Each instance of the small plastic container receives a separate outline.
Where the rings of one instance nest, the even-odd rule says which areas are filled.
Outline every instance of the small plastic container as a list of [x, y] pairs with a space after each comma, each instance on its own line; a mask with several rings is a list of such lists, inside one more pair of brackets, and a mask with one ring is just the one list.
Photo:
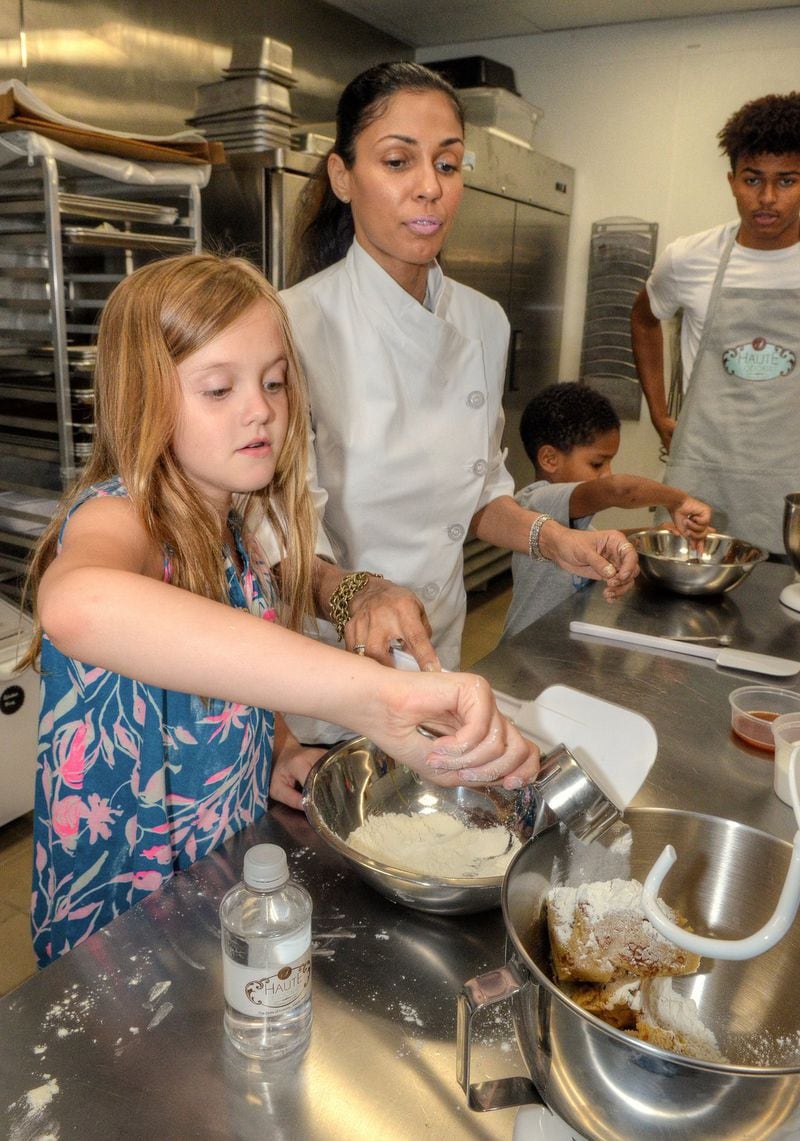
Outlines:
[[774, 790], [778, 797], [789, 805], [793, 805], [790, 784], [790, 767], [792, 755], [800, 746], [800, 712], [782, 715], [773, 722], [772, 731], [775, 743]]
[[731, 710], [731, 727], [734, 733], [748, 744], [768, 752], [774, 752], [775, 745], [772, 730], [772, 723], [780, 716], [790, 713], [800, 713], [800, 693], [776, 687], [756, 686], [746, 686], [737, 688], [729, 694]]

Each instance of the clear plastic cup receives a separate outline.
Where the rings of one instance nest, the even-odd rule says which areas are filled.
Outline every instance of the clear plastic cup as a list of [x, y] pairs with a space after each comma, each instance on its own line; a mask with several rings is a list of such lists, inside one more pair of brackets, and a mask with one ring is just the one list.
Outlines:
[[780, 716], [773, 721], [771, 725], [775, 745], [774, 768], [774, 789], [779, 798], [791, 806], [792, 802], [789, 786], [789, 766], [792, 754], [800, 748], [800, 713], [788, 713]]

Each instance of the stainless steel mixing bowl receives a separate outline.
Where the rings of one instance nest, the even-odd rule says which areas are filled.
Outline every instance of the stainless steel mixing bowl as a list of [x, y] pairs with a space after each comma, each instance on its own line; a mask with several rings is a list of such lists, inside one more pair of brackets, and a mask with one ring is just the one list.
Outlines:
[[[562, 825], [543, 833], [517, 853], [504, 877], [503, 909], [511, 956], [505, 967], [466, 983], [459, 1004], [459, 1080], [469, 1091], [470, 1105], [489, 1108], [539, 1096], [581, 1136], [598, 1141], [639, 1141], [643, 1138], [757, 1141], [800, 1137], [800, 989], [797, 985], [797, 965], [800, 960], [800, 918], [777, 945], [760, 956], [739, 962], [703, 959], [698, 974], [674, 980], [675, 990], [695, 1001], [701, 1021], [713, 1032], [728, 1063], [705, 1062], [672, 1053], [611, 1027], [577, 1005], [553, 980], [544, 902], [551, 886], [622, 878], [643, 880], [666, 844], [673, 844], [679, 856], [664, 884], [662, 898], [682, 912], [698, 934], [729, 938], [750, 934], [769, 919], [789, 867], [791, 845], [761, 831], [727, 820], [675, 809], [628, 809], [618, 831], [590, 844], [579, 844]], [[516, 1037], [534, 1084], [523, 1090], [520, 1077], [470, 1084], [467, 1029], [483, 1005], [510, 998]], [[630, 829], [629, 844], [622, 843], [626, 827]]]
[[628, 535], [638, 553], [641, 572], [647, 580], [682, 595], [711, 595], [729, 591], [739, 585], [755, 566], [767, 558], [767, 552], [745, 541], [728, 535], [713, 533], [706, 536], [699, 548], [695, 549], [686, 538], [668, 530], [646, 529]]
[[444, 811], [477, 828], [503, 824], [511, 829], [514, 823], [515, 795], [498, 788], [440, 788], [388, 757], [363, 736], [335, 748], [319, 759], [306, 780], [303, 796], [305, 813], [314, 830], [347, 861], [360, 877], [388, 898], [422, 911], [444, 914], [472, 913], [500, 906], [503, 876], [467, 879], [430, 877], [373, 860], [352, 848], [346, 841], [351, 832], [371, 816], [383, 813], [426, 814]]
[[796, 573], [800, 574], [800, 493], [790, 493], [785, 496], [783, 519], [783, 534], [785, 550]]

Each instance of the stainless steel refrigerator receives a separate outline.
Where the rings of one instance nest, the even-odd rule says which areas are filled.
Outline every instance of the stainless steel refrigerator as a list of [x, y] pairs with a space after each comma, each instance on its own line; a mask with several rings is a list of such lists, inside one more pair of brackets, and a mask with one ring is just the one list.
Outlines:
[[[574, 170], [488, 130], [468, 124], [466, 138], [468, 156], [463, 203], [441, 259], [446, 273], [497, 300], [507, 312], [512, 330], [504, 399], [506, 418], [504, 443], [508, 450], [508, 465], [518, 487], [532, 480], [532, 469], [519, 441], [518, 426], [522, 410], [533, 393], [558, 379], [569, 222], [572, 207]], [[227, 167], [216, 168], [203, 195], [204, 245], [237, 251], [255, 261], [279, 289], [284, 285], [290, 249], [291, 226], [297, 198], [320, 156], [285, 149], [254, 154], [233, 154]], [[509, 566], [510, 554], [473, 540], [465, 548], [465, 579], [468, 590], [478, 587]]]

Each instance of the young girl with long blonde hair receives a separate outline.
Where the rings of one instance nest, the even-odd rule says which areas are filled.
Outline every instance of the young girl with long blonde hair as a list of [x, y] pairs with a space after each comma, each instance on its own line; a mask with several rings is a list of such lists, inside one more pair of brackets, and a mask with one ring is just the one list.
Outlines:
[[[103, 310], [97, 344], [95, 443], [90, 463], [42, 538], [29, 571], [36, 632], [27, 661], [41, 660], [42, 698], [34, 828], [33, 936], [39, 964], [49, 963], [266, 811], [269, 794], [299, 808], [301, 783], [320, 751], [301, 747], [273, 709], [323, 716], [367, 735], [397, 759], [444, 783], [498, 780], [515, 788], [534, 774], [537, 753], [497, 712], [487, 683], [470, 675], [394, 671], [371, 660], [318, 644], [297, 632], [315, 607], [314, 556], [315, 515], [306, 489], [307, 399], [283, 309], [272, 288], [249, 262], [203, 254], [159, 260], [135, 272], [115, 289]], [[245, 521], [256, 511], [267, 516], [282, 546], [279, 582], [274, 582]], [[434, 746], [415, 730], [421, 721], [437, 723], [449, 733]]]

